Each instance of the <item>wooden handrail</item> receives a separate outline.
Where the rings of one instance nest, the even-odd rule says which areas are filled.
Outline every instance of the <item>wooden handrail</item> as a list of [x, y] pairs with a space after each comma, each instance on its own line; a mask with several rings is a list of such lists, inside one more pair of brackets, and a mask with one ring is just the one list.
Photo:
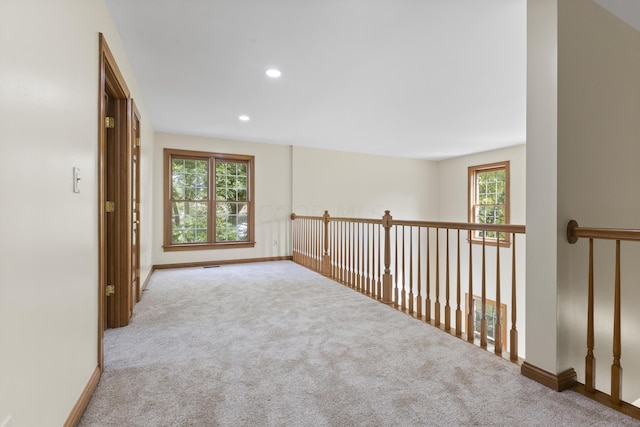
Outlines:
[[425, 227], [447, 229], [481, 231], [491, 231], [508, 233], [525, 234], [526, 232], [526, 225], [498, 224], [480, 224], [474, 223], [452, 222], [430, 221], [400, 220], [393, 220], [393, 225], [399, 225]]
[[589, 238], [626, 241], [640, 241], [640, 230], [636, 229], [625, 229], [603, 228], [581, 227], [578, 224], [576, 220], [570, 220], [567, 226], [567, 239], [570, 244], [576, 243], [579, 238]]
[[[504, 224], [483, 224], [460, 222], [426, 221], [410, 220], [402, 220], [392, 219], [389, 223], [390, 226], [407, 226], [431, 228], [482, 231], [492, 231], [506, 233], [526, 234], [526, 225]], [[330, 217], [329, 222], [345, 222], [371, 224], [383, 224], [383, 219], [362, 218]], [[294, 213], [290, 215], [292, 220], [299, 219], [304, 219], [323, 220], [324, 216], [308, 216], [298, 215]], [[640, 240], [640, 230], [638, 230], [639, 235], [638, 238], [632, 240]]]

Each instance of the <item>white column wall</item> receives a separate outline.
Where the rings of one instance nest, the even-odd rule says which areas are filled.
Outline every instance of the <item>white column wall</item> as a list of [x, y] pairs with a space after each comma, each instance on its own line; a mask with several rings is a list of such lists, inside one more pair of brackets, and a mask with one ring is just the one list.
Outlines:
[[526, 318], [527, 332], [526, 339], [527, 361], [531, 364], [554, 374], [559, 372], [558, 360], [557, 281], [557, 247], [561, 226], [557, 218], [558, 195], [557, 190], [557, 130], [558, 126], [557, 107], [557, 0], [527, 1], [527, 153], [526, 204], [527, 234], [526, 257], [527, 270], [526, 277]]
[[[559, 4], [558, 58], [558, 225], [563, 228], [570, 219], [576, 219], [581, 226], [613, 228], [640, 228], [640, 58], [640, 33], [592, 1], [562, 0]], [[588, 240], [583, 240], [574, 245], [568, 245], [561, 229], [558, 245], [559, 333], [559, 366], [576, 368], [580, 382], [584, 380], [584, 358], [586, 354], [586, 336], [588, 265]], [[637, 279], [640, 275], [640, 243], [622, 243], [622, 333], [623, 399], [631, 403], [640, 397], [640, 337], [637, 332], [640, 322], [640, 313], [637, 309], [640, 293]], [[595, 241], [595, 325], [596, 387], [606, 392], [610, 391], [610, 367], [612, 363], [614, 259], [615, 255], [614, 242]]]

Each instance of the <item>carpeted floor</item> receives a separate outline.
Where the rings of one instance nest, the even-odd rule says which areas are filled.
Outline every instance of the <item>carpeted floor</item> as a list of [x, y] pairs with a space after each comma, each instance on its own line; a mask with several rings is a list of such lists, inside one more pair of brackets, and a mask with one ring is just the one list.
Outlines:
[[520, 375], [519, 367], [286, 260], [281, 262], [155, 271], [128, 327], [105, 331], [105, 371], [82, 420], [80, 426], [460, 426], [464, 425], [493, 426], [639, 426], [639, 421], [625, 416], [573, 392], [556, 393]]

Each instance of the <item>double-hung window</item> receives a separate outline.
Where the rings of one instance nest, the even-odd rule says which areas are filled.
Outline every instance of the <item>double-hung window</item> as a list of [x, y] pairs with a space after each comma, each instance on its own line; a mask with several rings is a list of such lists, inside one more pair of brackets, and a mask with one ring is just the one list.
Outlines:
[[253, 188], [254, 176], [254, 156], [214, 153], [171, 149], [164, 149], [165, 169], [165, 181], [164, 250], [189, 250], [254, 246], [254, 192]]
[[[469, 222], [480, 224], [509, 224], [509, 161], [468, 167], [469, 189], [468, 193], [469, 201]], [[480, 242], [484, 239], [486, 243], [495, 245], [499, 236], [501, 246], [509, 244], [510, 235], [502, 232], [477, 230], [472, 233], [472, 241]]]

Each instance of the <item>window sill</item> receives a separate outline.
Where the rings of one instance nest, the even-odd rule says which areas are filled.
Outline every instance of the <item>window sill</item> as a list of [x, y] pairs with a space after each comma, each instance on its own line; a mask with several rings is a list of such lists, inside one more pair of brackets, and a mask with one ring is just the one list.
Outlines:
[[197, 243], [181, 244], [163, 245], [163, 249], [165, 252], [174, 251], [186, 251], [203, 250], [226, 249], [232, 249], [251, 248], [255, 247], [256, 242], [233, 242], [229, 243]]

